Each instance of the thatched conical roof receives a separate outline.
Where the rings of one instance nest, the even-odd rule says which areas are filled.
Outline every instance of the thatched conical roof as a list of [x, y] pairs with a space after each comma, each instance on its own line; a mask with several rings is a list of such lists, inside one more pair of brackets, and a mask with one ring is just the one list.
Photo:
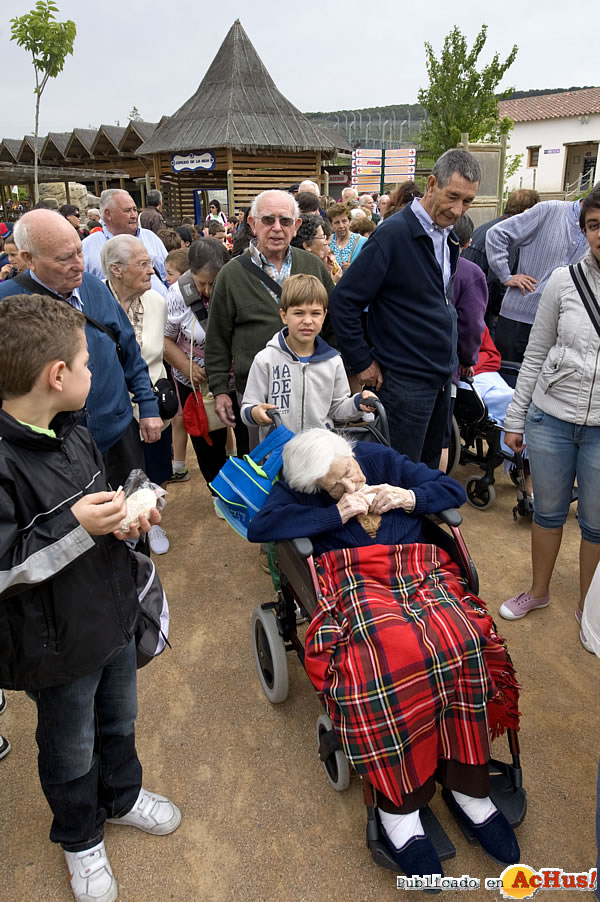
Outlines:
[[240, 23], [236, 20], [227, 35], [196, 92], [137, 149], [138, 154], [180, 152], [228, 147], [240, 151], [252, 152], [278, 150], [288, 152], [314, 151], [333, 152], [336, 146], [279, 92]]

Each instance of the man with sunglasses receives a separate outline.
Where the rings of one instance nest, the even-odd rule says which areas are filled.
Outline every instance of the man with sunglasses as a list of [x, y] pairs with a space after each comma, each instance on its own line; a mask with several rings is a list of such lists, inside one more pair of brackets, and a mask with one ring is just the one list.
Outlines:
[[[205, 363], [211, 391], [215, 396], [217, 413], [226, 425], [235, 426], [233, 405], [228, 392], [230, 371], [233, 362], [236, 391], [241, 402], [250, 368], [255, 356], [280, 329], [279, 301], [282, 283], [291, 275], [302, 273], [314, 275], [321, 281], [330, 296], [334, 284], [325, 265], [317, 256], [290, 244], [301, 223], [298, 206], [293, 196], [286, 191], [270, 190], [258, 195], [253, 202], [248, 222], [255, 236], [246, 252], [225, 265], [213, 285], [206, 340]], [[257, 428], [250, 433], [251, 447], [255, 445], [258, 439]], [[329, 336], [324, 336], [330, 344], [332, 335], [329, 329]]]

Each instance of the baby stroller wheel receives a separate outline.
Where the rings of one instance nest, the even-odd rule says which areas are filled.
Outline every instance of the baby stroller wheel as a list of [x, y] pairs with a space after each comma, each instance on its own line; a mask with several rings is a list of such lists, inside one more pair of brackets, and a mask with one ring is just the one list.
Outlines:
[[485, 477], [479, 479], [475, 477], [468, 480], [466, 486], [467, 500], [472, 506], [482, 510], [487, 509], [492, 506], [496, 498], [496, 494], [494, 486], [484, 482]]
[[332, 722], [327, 714], [322, 714], [318, 717], [316, 728], [319, 756], [324, 768], [329, 784], [338, 792], [344, 791], [350, 785], [350, 769], [347, 759], [333, 730]]
[[289, 692], [289, 679], [287, 657], [284, 641], [280, 635], [276, 618], [272, 609], [263, 610], [260, 606], [253, 610], [251, 621], [252, 639], [256, 664], [262, 687], [270, 703], [277, 704], [286, 700]]

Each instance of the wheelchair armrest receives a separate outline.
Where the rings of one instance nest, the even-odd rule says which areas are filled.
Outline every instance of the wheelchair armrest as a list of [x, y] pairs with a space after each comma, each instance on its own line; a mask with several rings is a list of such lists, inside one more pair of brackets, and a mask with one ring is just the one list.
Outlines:
[[443, 524], [453, 527], [459, 527], [462, 522], [462, 516], [458, 509], [454, 508], [450, 508], [439, 512], [437, 515]]
[[302, 559], [306, 559], [313, 554], [313, 548], [311, 540], [307, 537], [301, 537], [290, 540], [294, 548], [294, 549]]

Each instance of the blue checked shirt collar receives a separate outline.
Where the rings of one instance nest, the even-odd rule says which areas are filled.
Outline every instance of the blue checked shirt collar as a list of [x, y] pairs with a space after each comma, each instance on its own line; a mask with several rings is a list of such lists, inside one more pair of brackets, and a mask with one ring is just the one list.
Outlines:
[[[64, 298], [72, 306], [80, 311], [84, 310], [79, 291], [79, 287], [77, 286], [69, 296]], [[39, 284], [48, 290], [53, 292], [56, 294], [53, 289], [46, 285], [30, 270], [29, 272], [32, 279]]]
[[[275, 281], [280, 285], [288, 278], [291, 272], [292, 264], [292, 251], [289, 245], [280, 270], [273, 264], [269, 262], [256, 246], [256, 238], [250, 242], [249, 251], [252, 262], [260, 268]], [[274, 293], [270, 292], [274, 298], [278, 299]]]

